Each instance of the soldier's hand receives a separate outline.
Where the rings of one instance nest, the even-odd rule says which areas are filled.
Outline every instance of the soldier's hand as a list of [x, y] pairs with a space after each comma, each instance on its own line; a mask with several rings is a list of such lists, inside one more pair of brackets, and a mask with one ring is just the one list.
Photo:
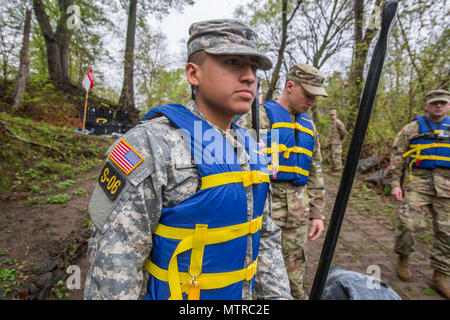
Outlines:
[[267, 147], [265, 146], [267, 145], [263, 142], [264, 141], [260, 139], [259, 143], [258, 141], [258, 145], [261, 151], [262, 150]]
[[394, 198], [394, 199], [398, 201], [402, 201], [402, 189], [400, 187], [396, 187], [391, 190], [391, 194]]
[[317, 219], [312, 219], [312, 223], [311, 228], [309, 234], [309, 240], [312, 241], [316, 240], [322, 233], [324, 229], [324, 224], [322, 219], [315, 218]]

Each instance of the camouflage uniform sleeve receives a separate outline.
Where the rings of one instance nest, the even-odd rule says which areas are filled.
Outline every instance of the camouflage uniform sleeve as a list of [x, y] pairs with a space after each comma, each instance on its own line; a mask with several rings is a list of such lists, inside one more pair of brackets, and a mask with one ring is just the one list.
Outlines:
[[[159, 147], [155, 137], [147, 130], [137, 126], [123, 137], [125, 141], [135, 148], [145, 159], [141, 167], [137, 167], [130, 175], [126, 177], [127, 187], [116, 201], [111, 203], [97, 183], [89, 205], [89, 210], [92, 220], [93, 233], [89, 243], [88, 252], [89, 268], [85, 284], [84, 299], [115, 299], [138, 299], [143, 298], [147, 291], [148, 273], [143, 271], [143, 261], [149, 256], [152, 248], [152, 233], [158, 223], [162, 206], [161, 196], [161, 188], [165, 176], [164, 161], [159, 161], [155, 163], [154, 159], [164, 159], [164, 154]], [[109, 207], [110, 214], [102, 221], [99, 217], [103, 207]]]
[[418, 127], [417, 122], [414, 121], [403, 128], [398, 134], [393, 144], [392, 149], [392, 153], [389, 166], [387, 170], [386, 177], [391, 183], [391, 188], [401, 187], [401, 180], [406, 162], [407, 160], [401, 156], [409, 149], [410, 139], [413, 135], [418, 133]]
[[341, 139], [345, 139], [344, 138], [347, 134], [348, 133], [343, 122], [339, 120], [337, 123], [337, 126]]
[[257, 271], [255, 278], [255, 290], [258, 299], [265, 300], [291, 300], [293, 299], [290, 293], [290, 287], [285, 265], [283, 260], [281, 238], [281, 230], [272, 220], [270, 216], [271, 210], [271, 201], [269, 196], [266, 202], [263, 217], [263, 222], [261, 232]]
[[315, 143], [311, 161], [310, 172], [308, 179], [307, 188], [307, 193], [310, 200], [310, 219], [325, 219], [324, 211], [325, 203], [325, 190], [323, 176], [321, 151], [319, 135], [314, 125], [314, 139]]

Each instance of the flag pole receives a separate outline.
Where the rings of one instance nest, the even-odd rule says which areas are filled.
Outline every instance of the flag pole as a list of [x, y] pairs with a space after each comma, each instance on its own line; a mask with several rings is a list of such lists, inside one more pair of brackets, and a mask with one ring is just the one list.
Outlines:
[[89, 90], [86, 91], [86, 96], [84, 109], [84, 113], [82, 127], [82, 131], [84, 134], [85, 130], [85, 124], [87, 108], [87, 104], [88, 98]]

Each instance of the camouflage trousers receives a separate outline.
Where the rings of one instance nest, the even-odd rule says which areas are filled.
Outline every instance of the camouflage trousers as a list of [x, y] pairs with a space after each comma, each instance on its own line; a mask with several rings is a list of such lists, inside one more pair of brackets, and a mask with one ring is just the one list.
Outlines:
[[331, 144], [330, 147], [330, 161], [332, 166], [332, 170], [334, 171], [338, 171], [342, 169], [342, 145], [340, 144]]
[[307, 258], [305, 248], [308, 235], [309, 222], [307, 220], [302, 222], [302, 224], [293, 228], [281, 227], [282, 233], [282, 252], [290, 284], [291, 294], [295, 300], [305, 300], [309, 298], [304, 290], [304, 274], [305, 274]]
[[402, 205], [399, 211], [398, 220], [398, 224], [395, 233], [395, 240], [394, 249], [396, 253], [407, 256], [415, 251], [415, 239], [417, 232], [426, 228], [426, 217], [431, 213], [433, 223], [434, 239], [430, 255], [431, 267], [436, 270], [450, 276], [450, 198], [437, 197], [429, 194], [412, 191], [406, 191]]

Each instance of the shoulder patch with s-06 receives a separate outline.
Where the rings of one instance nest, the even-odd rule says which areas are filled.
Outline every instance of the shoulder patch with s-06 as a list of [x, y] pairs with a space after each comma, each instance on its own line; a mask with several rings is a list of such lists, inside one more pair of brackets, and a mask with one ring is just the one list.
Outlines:
[[105, 166], [104, 166], [98, 179], [99, 184], [110, 200], [115, 200], [125, 186], [127, 181], [121, 175], [113, 166], [113, 165], [106, 161]]

